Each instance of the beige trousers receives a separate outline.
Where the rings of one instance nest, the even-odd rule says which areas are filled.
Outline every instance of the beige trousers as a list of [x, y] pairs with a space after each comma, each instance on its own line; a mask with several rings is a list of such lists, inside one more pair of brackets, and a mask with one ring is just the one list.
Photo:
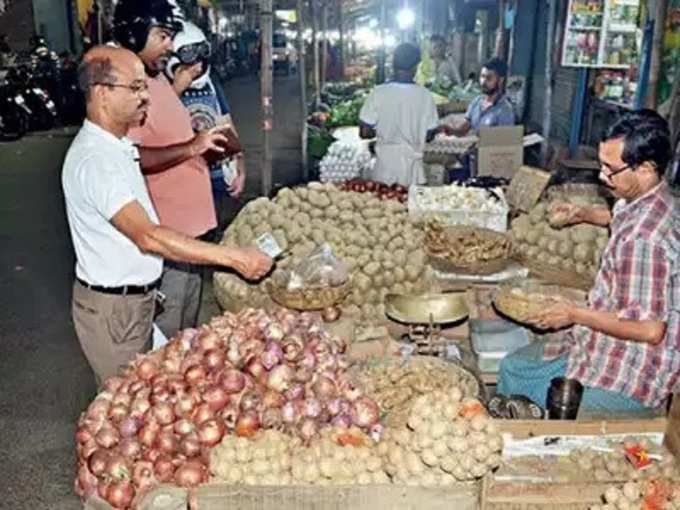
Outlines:
[[89, 289], [76, 281], [73, 288], [72, 313], [75, 329], [82, 349], [94, 372], [98, 388], [108, 378], [118, 374], [139, 353], [143, 353], [150, 349], [151, 344], [155, 298], [155, 290], [142, 295], [114, 295], [97, 292]]

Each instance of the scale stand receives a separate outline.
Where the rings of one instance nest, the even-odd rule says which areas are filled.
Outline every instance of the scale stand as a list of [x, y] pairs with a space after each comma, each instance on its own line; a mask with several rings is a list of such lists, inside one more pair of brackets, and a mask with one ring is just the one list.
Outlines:
[[430, 320], [429, 324], [424, 324], [412, 323], [408, 325], [409, 329], [408, 333], [402, 334], [402, 340], [414, 344], [418, 354], [423, 355], [440, 356], [446, 353], [446, 340], [441, 336], [442, 326], [434, 323], [432, 314], [430, 314]]

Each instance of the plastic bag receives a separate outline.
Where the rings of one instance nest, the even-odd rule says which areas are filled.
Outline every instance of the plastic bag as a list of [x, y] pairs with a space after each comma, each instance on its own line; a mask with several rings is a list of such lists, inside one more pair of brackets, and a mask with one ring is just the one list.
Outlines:
[[332, 287], [342, 285], [348, 278], [348, 269], [345, 263], [343, 262], [334, 255], [331, 248], [328, 244], [323, 244], [313, 251], [303, 260], [299, 263], [291, 270], [289, 279], [286, 287], [290, 290], [312, 287]]

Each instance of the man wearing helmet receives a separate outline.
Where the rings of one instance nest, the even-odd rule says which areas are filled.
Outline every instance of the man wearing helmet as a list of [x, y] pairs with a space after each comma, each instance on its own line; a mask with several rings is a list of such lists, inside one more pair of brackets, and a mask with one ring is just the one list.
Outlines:
[[[220, 90], [215, 85], [210, 74], [210, 66], [211, 46], [202, 30], [193, 23], [184, 21], [182, 30], [174, 37], [174, 52], [165, 70], [182, 102], [190, 113], [194, 130], [199, 131], [221, 125], [230, 125], [236, 133], [227, 102]], [[224, 160], [210, 163], [210, 172], [212, 189], [218, 225], [215, 234], [215, 239], [219, 240], [228, 222], [228, 202], [231, 197], [239, 197], [245, 187], [245, 160], [242, 152], [235, 156], [235, 160]], [[180, 72], [190, 65], [187, 73]]]
[[[171, 56], [173, 37], [182, 27], [173, 12], [173, 6], [166, 0], [120, 0], [114, 11], [114, 35], [119, 44], [137, 54], [145, 66], [150, 103], [146, 120], [141, 127], [131, 129], [128, 136], [140, 144], [141, 164], [152, 201], [162, 225], [194, 238], [202, 237], [216, 226], [208, 165], [202, 156], [208, 152], [222, 153], [229, 140], [222, 134], [223, 128], [219, 127], [194, 135], [190, 116], [163, 72]], [[156, 323], [167, 337], [172, 337], [178, 330], [194, 326], [198, 315], [202, 283], [200, 267], [193, 264], [181, 263], [165, 260], [160, 291], [166, 296], [163, 310], [156, 319]], [[185, 74], [190, 69], [181, 69]]]

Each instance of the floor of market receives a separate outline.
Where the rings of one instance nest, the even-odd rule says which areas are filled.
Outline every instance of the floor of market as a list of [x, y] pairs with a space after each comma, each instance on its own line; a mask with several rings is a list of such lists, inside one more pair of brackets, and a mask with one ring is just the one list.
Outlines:
[[[74, 259], [64, 211], [60, 180], [61, 163], [75, 129], [32, 135], [12, 144], [0, 144], [0, 312], [0, 447], [4, 457], [0, 485], [0, 507], [15, 510], [66, 510], [83, 508], [73, 491], [74, 455], [73, 437], [77, 417], [94, 395], [95, 387], [92, 374], [80, 350], [70, 317], [70, 300]], [[275, 78], [275, 127], [273, 139], [273, 182], [276, 186], [293, 184], [301, 180], [299, 82], [297, 76]], [[261, 127], [259, 88], [255, 77], [232, 80], [225, 88], [246, 152], [249, 175], [246, 196], [234, 205], [234, 213], [249, 198], [260, 193]], [[201, 315], [202, 322], [219, 311], [207, 284]]]

